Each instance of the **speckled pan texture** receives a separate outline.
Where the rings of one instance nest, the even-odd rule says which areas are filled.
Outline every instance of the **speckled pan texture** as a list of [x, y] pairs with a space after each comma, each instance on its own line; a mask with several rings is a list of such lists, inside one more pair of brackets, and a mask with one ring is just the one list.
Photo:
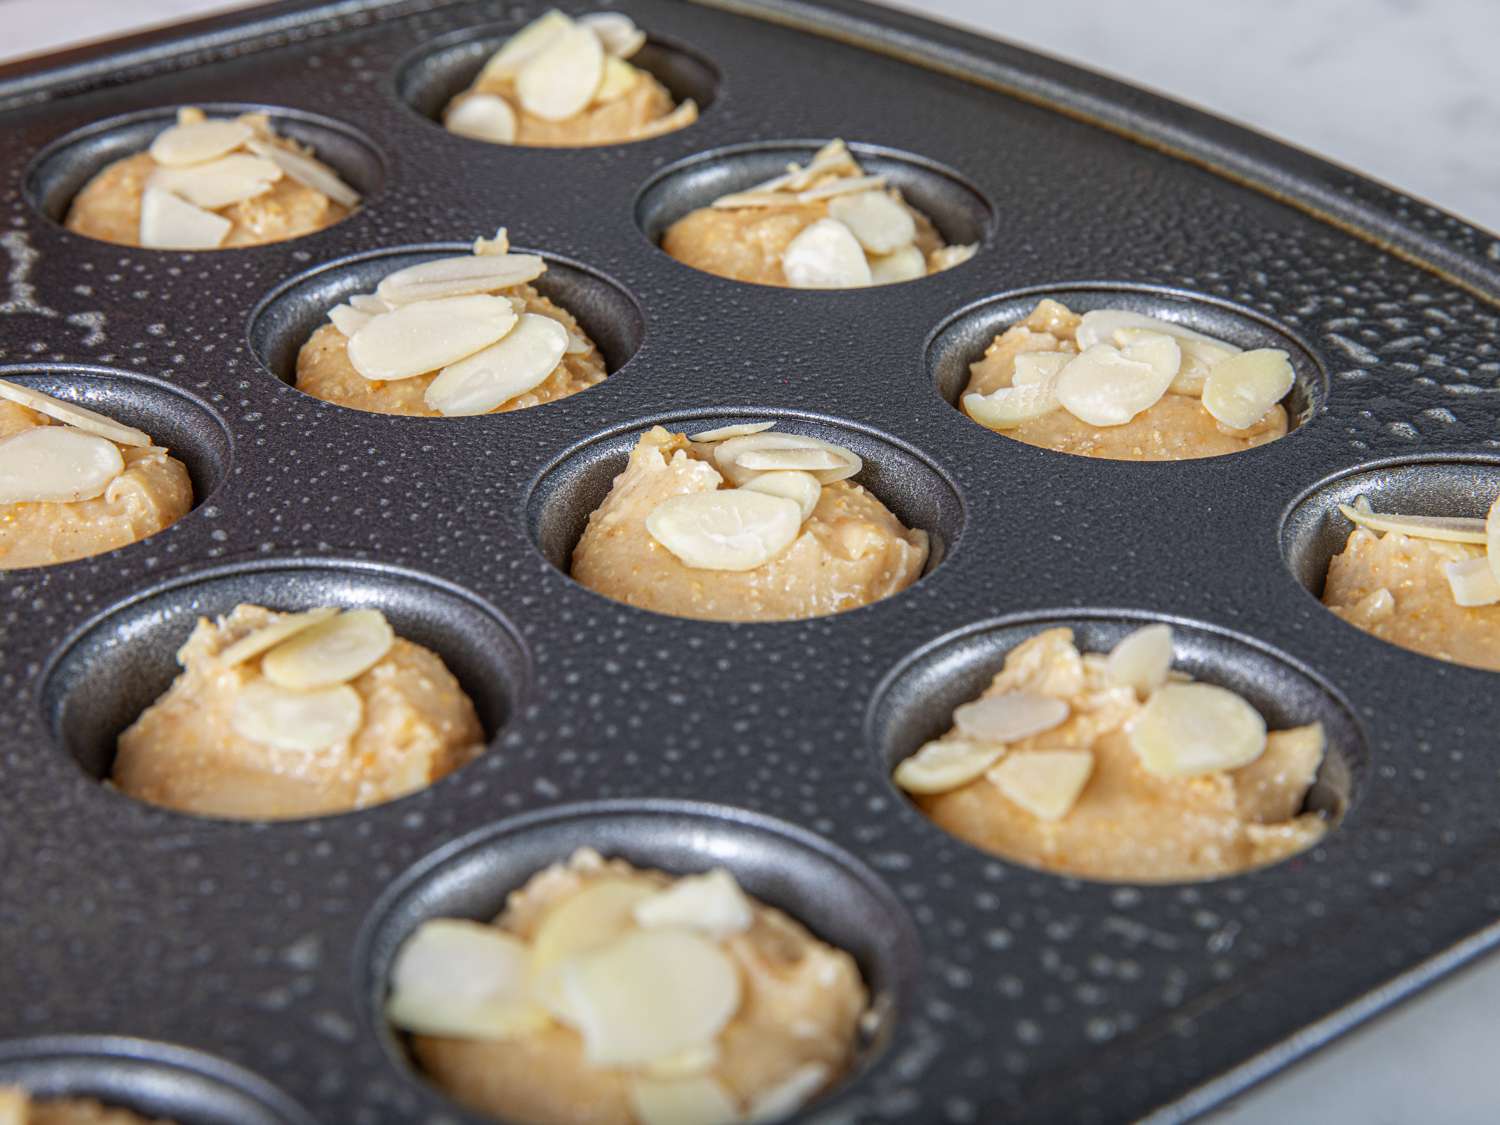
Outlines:
[[[160, 536], [99, 558], [0, 576], [0, 1079], [89, 1093], [196, 1122], [469, 1122], [407, 1066], [376, 1018], [380, 973], [403, 934], [435, 910], [488, 915], [529, 872], [586, 842], [643, 864], [685, 870], [727, 863], [754, 892], [857, 954], [888, 1015], [853, 1078], [808, 1115], [816, 1121], [1109, 1121], [1187, 1117], [1496, 941], [1500, 890], [1488, 869], [1500, 844], [1497, 678], [1392, 648], [1341, 623], [1311, 596], [1337, 540], [1329, 507], [1354, 493], [1476, 515], [1500, 480], [1500, 247], [1490, 236], [1311, 157], [1059, 62], [847, 0], [619, 0], [653, 38], [658, 72], [709, 102], [698, 125], [640, 144], [571, 151], [487, 146], [448, 134], [419, 112], [465, 82], [489, 45], [542, 4], [290, 3], [0, 72], [0, 373], [101, 407], [166, 438], [194, 472], [198, 506]], [[1334, 748], [1313, 803], [1348, 814], [1317, 849], [1271, 869], [1191, 886], [1108, 885], [1058, 878], [980, 854], [929, 825], [888, 782], [890, 762], [935, 733], [1027, 630], [1067, 622], [1098, 646], [1148, 618], [1178, 623], [1184, 665], [1250, 695], [1279, 724], [1323, 718]], [[115, 735], [166, 684], [193, 617], [241, 602], [378, 604], [402, 632], [441, 653], [479, 705], [491, 752], [424, 793], [352, 815], [263, 825], [195, 819], [140, 805], [100, 785]], [[940, 561], [908, 592], [833, 619], [739, 626], [652, 616], [585, 591], [558, 568], [639, 429], [769, 418], [856, 447], [891, 509], [941, 540]], [[1088, 302], [1177, 310], [1200, 328], [1290, 346], [1302, 422], [1286, 439], [1228, 458], [1168, 465], [1078, 460], [996, 437], [953, 408], [963, 365], [1028, 296], [1056, 290]], [[499, 416], [425, 420], [364, 414], [314, 400], [284, 382], [297, 341], [327, 303], [406, 255], [436, 252], [499, 226], [560, 262], [542, 287], [572, 306], [612, 362], [607, 382], [561, 402]], [[143, 137], [179, 103], [268, 107], [288, 133], [314, 142], [368, 197], [352, 219], [296, 242], [211, 254], [121, 249], [68, 234], [55, 220], [84, 176]], [[663, 256], [646, 235], [690, 206], [834, 135], [856, 142], [956, 239], [981, 239], [976, 259], [938, 277], [880, 289], [828, 293], [757, 288], [694, 272]]]

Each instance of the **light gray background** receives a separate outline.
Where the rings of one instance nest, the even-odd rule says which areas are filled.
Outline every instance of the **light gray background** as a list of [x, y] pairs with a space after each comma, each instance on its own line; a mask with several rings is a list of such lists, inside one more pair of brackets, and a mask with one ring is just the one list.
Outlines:
[[[1421, 197], [1493, 231], [1500, 231], [1500, 0], [1028, 0], [933, 0], [897, 5], [1002, 37], [1187, 101], [1305, 148]], [[1488, 1125], [1500, 1119], [1500, 957], [1489, 957], [1261, 1086], [1211, 1118], [1213, 1125], [1316, 1122], [1373, 1125]], [[231, 6], [219, 0], [0, 0], [0, 58], [26, 55]]]

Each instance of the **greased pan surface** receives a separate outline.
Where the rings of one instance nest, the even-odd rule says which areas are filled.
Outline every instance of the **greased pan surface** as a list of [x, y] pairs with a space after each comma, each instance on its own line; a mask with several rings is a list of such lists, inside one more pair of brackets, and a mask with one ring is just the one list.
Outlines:
[[[0, 574], [0, 1076], [44, 1088], [88, 1088], [190, 1121], [470, 1121], [408, 1068], [377, 1018], [378, 979], [402, 933], [427, 913], [491, 911], [524, 875], [582, 843], [678, 870], [725, 862], [751, 889], [857, 954], [888, 1015], [856, 1076], [807, 1115], [818, 1121], [1104, 1121], [1188, 1115], [1495, 941], [1500, 896], [1484, 873], [1497, 847], [1494, 676], [1391, 648], [1339, 622], [1311, 594], [1336, 543], [1328, 506], [1362, 491], [1390, 507], [1425, 502], [1472, 514], [1499, 489], [1500, 284], [1493, 238], [1304, 155], [1050, 59], [855, 4], [624, 2], [675, 84], [709, 102], [696, 126], [642, 144], [572, 151], [490, 147], [449, 135], [420, 113], [541, 4], [290, 4], [0, 72], [0, 375], [75, 396], [167, 438], [193, 471], [199, 506], [148, 542], [79, 563]], [[980, 854], [928, 824], [891, 786], [887, 773], [1029, 629], [1067, 622], [1094, 648], [1145, 618], [1173, 621], [1186, 667], [1244, 692], [1274, 720], [1321, 717], [1336, 749], [1314, 801], [1348, 813], [1318, 849], [1270, 869], [1191, 886], [1126, 886], [1066, 880]], [[241, 602], [371, 604], [444, 657], [479, 705], [491, 753], [426, 792], [357, 814], [264, 826], [197, 819], [139, 805], [100, 785], [115, 734], [166, 685], [193, 617]], [[907, 593], [833, 619], [740, 626], [657, 617], [596, 597], [557, 569], [639, 429], [763, 418], [846, 443], [868, 459], [867, 483], [906, 521], [936, 534], [942, 559]], [[1086, 461], [1023, 446], [979, 429], [951, 406], [963, 366], [1026, 300], [1056, 290], [1088, 303], [1177, 309], [1206, 331], [1277, 338], [1297, 357], [1303, 423], [1285, 439], [1234, 457], [1170, 465]], [[311, 400], [278, 377], [330, 294], [351, 291], [386, 268], [373, 254], [432, 254], [501, 225], [557, 263], [547, 281], [600, 341], [615, 373], [593, 390], [535, 410], [456, 420], [387, 419]], [[297, 242], [203, 255], [124, 249], [75, 237], [55, 222], [79, 178], [183, 104], [268, 106], [288, 132], [314, 142], [367, 196], [352, 219]], [[689, 270], [655, 250], [647, 233], [717, 190], [833, 135], [865, 147], [953, 237], [983, 242], [975, 260], [938, 277], [883, 289], [826, 293], [749, 287]]]

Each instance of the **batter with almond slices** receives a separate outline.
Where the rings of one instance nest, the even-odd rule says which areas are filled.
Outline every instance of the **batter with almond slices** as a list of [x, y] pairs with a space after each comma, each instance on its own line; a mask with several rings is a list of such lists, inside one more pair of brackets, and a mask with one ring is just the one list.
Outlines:
[[176, 1125], [167, 1119], [146, 1117], [127, 1109], [105, 1105], [91, 1098], [73, 1097], [32, 1098], [20, 1087], [0, 1086], [0, 1125]]
[[1272, 348], [1247, 351], [1174, 323], [1119, 309], [1096, 309], [1079, 316], [1057, 301], [1044, 298], [1026, 319], [996, 337], [980, 361], [974, 363], [959, 406], [975, 422], [1024, 443], [1082, 456], [1135, 461], [1167, 461], [1216, 456], [1247, 450], [1284, 436], [1290, 427], [1284, 401], [1296, 379], [1287, 352]]
[[586, 587], [630, 605], [676, 616], [713, 620], [792, 620], [838, 613], [888, 597], [908, 587], [922, 574], [930, 552], [927, 532], [908, 529], [880, 500], [851, 479], [864, 465], [854, 452], [818, 439], [772, 431], [773, 422], [731, 426], [688, 436], [656, 427], [642, 435], [601, 506], [593, 512], [572, 557], [571, 575]]
[[453, 417], [507, 412], [555, 401], [595, 386], [608, 376], [603, 355], [569, 311], [553, 303], [532, 285], [548, 268], [538, 255], [511, 253], [504, 228], [492, 239], [477, 239], [472, 254], [427, 261], [387, 274], [373, 294], [355, 294], [329, 312], [329, 323], [318, 328], [301, 348], [296, 361], [296, 388], [318, 398], [351, 408], [379, 413], [431, 417]]
[[1345, 621], [1385, 641], [1434, 658], [1500, 672], [1500, 498], [1493, 503], [1486, 518], [1378, 514], [1361, 498], [1356, 504], [1340, 506], [1343, 514], [1354, 526], [1342, 551], [1331, 559], [1322, 596], [1323, 603]]
[[1044, 630], [1015, 647], [980, 698], [955, 709], [953, 728], [897, 765], [893, 779], [937, 825], [976, 847], [1050, 872], [1098, 879], [1149, 882], [1213, 878], [1278, 861], [1318, 843], [1328, 827], [1322, 815], [1302, 810], [1326, 752], [1321, 723], [1268, 733], [1261, 715], [1237, 694], [1172, 671], [1173, 643], [1170, 627], [1154, 624], [1127, 636], [1108, 654], [1080, 654], [1067, 627]]
[[866, 175], [844, 142], [836, 139], [820, 150], [806, 167], [791, 163], [786, 173], [764, 183], [722, 197], [674, 222], [662, 236], [662, 250], [688, 266], [734, 280], [781, 287], [828, 289], [863, 287], [912, 280], [956, 266], [974, 255], [977, 245], [948, 246], [929, 218], [905, 201], [900, 191], [880, 176]]
[[179, 109], [177, 124], [157, 136], [148, 151], [112, 162], [93, 177], [73, 199], [65, 225], [81, 235], [117, 244], [161, 249], [202, 250], [252, 246], [298, 238], [345, 219], [359, 203], [360, 195], [309, 150], [275, 133], [265, 114], [245, 114], [233, 119], [210, 119], [198, 108]]
[[324, 608], [285, 614], [245, 603], [214, 622], [201, 617], [177, 658], [185, 671], [120, 737], [111, 782], [123, 793], [150, 803], [195, 814], [241, 819], [277, 819], [320, 815], [369, 807], [424, 788], [476, 758], [483, 750], [483, 734], [472, 703], [438, 655], [396, 635], [379, 611]]
[[627, 61], [645, 45], [646, 37], [625, 14], [614, 12], [593, 13], [574, 19], [554, 8], [510, 38], [487, 62], [469, 88], [453, 98], [444, 111], [443, 123], [450, 132], [491, 143], [559, 147], [578, 147], [638, 141], [681, 129], [697, 120], [697, 105], [691, 98], [675, 106], [670, 92], [654, 76]]
[[187, 513], [194, 500], [187, 468], [143, 432], [65, 400], [58, 399], [17, 383], [0, 380], [0, 570], [56, 564], [118, 549], [157, 533]]
[[851, 1068], [869, 1006], [868, 994], [853, 958], [819, 940], [797, 921], [745, 895], [728, 870], [678, 878], [581, 849], [566, 862], [545, 869], [509, 896], [504, 912], [491, 925], [459, 918], [424, 922], [399, 950], [392, 966], [386, 1013], [394, 1027], [411, 1033], [410, 1051], [431, 1079], [465, 1106], [504, 1121], [536, 1125], [718, 1125], [738, 1121], [770, 1121], [793, 1113], [836, 1083]]

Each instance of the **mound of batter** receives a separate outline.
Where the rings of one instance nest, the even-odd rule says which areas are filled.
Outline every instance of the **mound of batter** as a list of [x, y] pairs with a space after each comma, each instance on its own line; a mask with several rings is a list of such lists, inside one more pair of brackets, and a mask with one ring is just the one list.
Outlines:
[[169, 689], [120, 736], [111, 781], [121, 791], [140, 800], [190, 813], [241, 819], [275, 819], [312, 816], [368, 807], [420, 790], [473, 760], [483, 751], [483, 734], [472, 703], [436, 653], [396, 636], [378, 610], [340, 611], [329, 607], [291, 615], [244, 603], [216, 621], [201, 618], [177, 656], [184, 670]]
[[976, 245], [948, 246], [929, 218], [913, 207], [882, 176], [866, 174], [842, 140], [835, 140], [820, 150], [806, 167], [792, 163], [784, 175], [715, 200], [709, 207], [694, 210], [672, 224], [663, 235], [661, 246], [671, 257], [705, 272], [749, 283], [796, 288], [851, 288], [913, 280], [965, 262], [978, 250]]
[[1342, 509], [1355, 525], [1342, 551], [1330, 560], [1322, 601], [1339, 617], [1382, 640], [1434, 658], [1500, 672], [1500, 503], [1497, 499], [1486, 519], [1376, 515], [1365, 502]]
[[1246, 701], [1226, 690], [1171, 671], [1172, 637], [1168, 626], [1148, 626], [1124, 639], [1109, 655], [1080, 654], [1069, 628], [1047, 629], [1016, 646], [981, 697], [956, 709], [953, 728], [898, 765], [894, 778], [937, 825], [979, 848], [1056, 873], [1102, 879], [1150, 882], [1211, 878], [1277, 861], [1317, 843], [1328, 827], [1321, 815], [1301, 810], [1323, 759], [1326, 741], [1320, 724], [1267, 733], [1264, 720]]
[[504, 229], [493, 239], [477, 239], [473, 255], [432, 260], [388, 274], [374, 293], [353, 296], [330, 312], [330, 322], [317, 329], [299, 351], [296, 366], [296, 388], [325, 401], [370, 412], [429, 417], [508, 412], [562, 399], [604, 381], [607, 372], [603, 355], [570, 312], [545, 297], [530, 284], [546, 271], [545, 262], [537, 255], [511, 253]]
[[613, 12], [588, 14], [575, 19], [553, 9], [510, 38], [487, 62], [470, 87], [453, 98], [444, 111], [443, 122], [451, 132], [492, 143], [555, 147], [582, 147], [642, 140], [686, 127], [698, 119], [697, 105], [691, 98], [675, 106], [670, 92], [653, 75], [627, 61], [645, 45], [646, 37], [625, 14]]
[[206, 250], [260, 245], [299, 237], [326, 228], [350, 215], [360, 196], [308, 150], [274, 132], [265, 114], [246, 114], [234, 119], [208, 119], [200, 109], [181, 108], [177, 124], [157, 136], [149, 150], [111, 163], [94, 176], [73, 199], [65, 225], [79, 234], [117, 244], [161, 249]]
[[851, 451], [806, 437], [769, 432], [769, 423], [685, 436], [655, 426], [641, 437], [602, 504], [593, 512], [572, 557], [572, 577], [595, 591], [628, 604], [676, 616], [715, 620], [790, 620], [832, 614], [872, 603], [907, 588], [921, 575], [930, 553], [927, 533], [906, 528], [876, 497], [850, 479], [863, 465]]
[[678, 878], [584, 850], [536, 875], [511, 897], [493, 925], [451, 918], [425, 922], [405, 944], [394, 962], [386, 1014], [397, 1027], [412, 1032], [411, 1051], [424, 1071], [465, 1106], [505, 1121], [537, 1125], [712, 1125], [745, 1120], [769, 1121], [793, 1112], [837, 1081], [851, 1067], [869, 997], [855, 962], [779, 911], [747, 897], [727, 870]]
[[1273, 349], [1246, 351], [1170, 322], [1116, 309], [1099, 309], [1080, 316], [1058, 302], [1046, 298], [1025, 320], [996, 337], [980, 361], [973, 364], [960, 406], [975, 421], [1019, 441], [1067, 453], [1106, 459], [1164, 461], [1216, 456], [1246, 450], [1286, 435], [1289, 417], [1282, 401], [1292, 388], [1295, 376], [1286, 352]]
[[19, 1087], [0, 1087], [0, 1125], [176, 1125], [167, 1119], [147, 1118], [130, 1110], [107, 1106], [91, 1098], [69, 1097], [34, 1099]]
[[140, 431], [19, 384], [0, 380], [0, 570], [46, 565], [82, 558], [126, 546], [160, 531], [186, 514], [193, 504], [193, 489], [185, 466]]

